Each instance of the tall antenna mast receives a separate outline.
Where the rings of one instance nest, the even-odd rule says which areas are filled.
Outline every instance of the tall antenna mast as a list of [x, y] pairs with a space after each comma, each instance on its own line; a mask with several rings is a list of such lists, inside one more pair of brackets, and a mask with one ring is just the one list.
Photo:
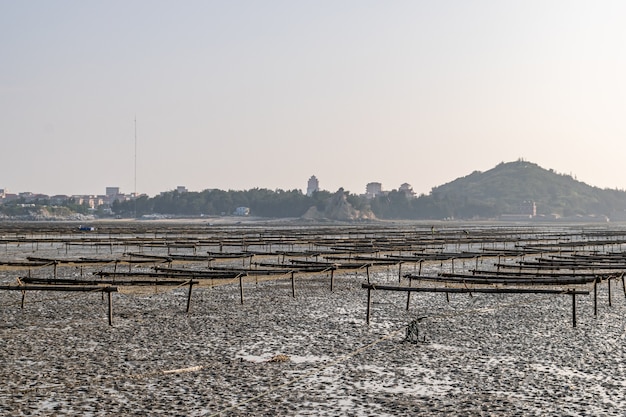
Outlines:
[[135, 219], [137, 216], [137, 123], [136, 116], [135, 114], [134, 123], [134, 195], [135, 205], [134, 203]]
[[135, 199], [137, 196], [137, 124], [136, 117], [135, 115], [134, 124], [134, 187]]

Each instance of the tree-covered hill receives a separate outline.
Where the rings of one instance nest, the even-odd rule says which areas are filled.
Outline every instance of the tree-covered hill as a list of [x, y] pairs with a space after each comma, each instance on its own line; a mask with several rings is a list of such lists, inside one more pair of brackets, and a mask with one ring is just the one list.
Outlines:
[[439, 203], [444, 202], [462, 216], [464, 211], [470, 212], [482, 206], [485, 214], [490, 213], [497, 215], [518, 213], [521, 201], [529, 200], [536, 203], [538, 215], [555, 215], [567, 217], [581, 215], [602, 215], [611, 217], [617, 213], [623, 212], [626, 207], [626, 191], [602, 189], [588, 185], [575, 179], [571, 175], [561, 174], [548, 170], [528, 161], [519, 160], [514, 162], [501, 163], [492, 169], [485, 172], [475, 172], [446, 184], [433, 188], [428, 198]]

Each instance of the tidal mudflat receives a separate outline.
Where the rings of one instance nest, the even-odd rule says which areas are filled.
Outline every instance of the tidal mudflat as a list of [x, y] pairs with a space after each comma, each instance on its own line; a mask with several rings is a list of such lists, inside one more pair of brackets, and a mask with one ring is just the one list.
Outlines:
[[[626, 411], [626, 348], [626, 303], [620, 281], [613, 282], [612, 303], [608, 305], [608, 285], [598, 286], [598, 314], [594, 317], [593, 294], [577, 297], [577, 327], [572, 327], [570, 297], [529, 294], [449, 294], [414, 293], [407, 312], [405, 294], [381, 291], [373, 293], [370, 325], [366, 324], [366, 273], [362, 271], [338, 273], [331, 292], [327, 273], [311, 274], [295, 279], [295, 298], [290, 278], [244, 281], [245, 301], [241, 303], [239, 281], [194, 288], [190, 311], [186, 312], [187, 288], [145, 288], [113, 294], [113, 326], [107, 323], [108, 300], [99, 293], [29, 292], [21, 309], [21, 292], [0, 290], [0, 414], [14, 416], [37, 415], [106, 416], [110, 415], [261, 416], [387, 416], [410, 415], [441, 416], [622, 416]], [[370, 281], [398, 285], [397, 269], [383, 267], [370, 271]], [[12, 284], [25, 270], [0, 270], [0, 285]], [[407, 324], [417, 323], [418, 342], [405, 342]], [[74, 277], [84, 273], [74, 266]]]

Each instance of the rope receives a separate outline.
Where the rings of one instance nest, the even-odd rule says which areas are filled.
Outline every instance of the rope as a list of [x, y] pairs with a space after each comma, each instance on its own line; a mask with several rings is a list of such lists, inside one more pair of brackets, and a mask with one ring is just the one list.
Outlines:
[[[156, 294], [158, 295], [173, 291], [180, 288], [188, 285], [192, 279], [189, 279], [176, 286], [169, 287], [157, 284], [148, 286], [139, 286], [135, 285], [123, 286], [118, 286], [118, 293], [127, 295], [130, 294]], [[164, 289], [159, 290], [160, 286]], [[145, 291], [141, 291], [141, 289], [146, 289]]]

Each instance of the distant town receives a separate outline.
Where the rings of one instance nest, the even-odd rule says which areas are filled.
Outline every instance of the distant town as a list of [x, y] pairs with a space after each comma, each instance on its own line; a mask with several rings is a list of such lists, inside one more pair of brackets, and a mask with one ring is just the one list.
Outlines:
[[[54, 195], [50, 196], [45, 194], [29, 192], [12, 193], [6, 189], [0, 189], [0, 204], [12, 202], [18, 202], [25, 205], [32, 204], [43, 201], [47, 201], [49, 205], [64, 205], [70, 202], [80, 206], [85, 206], [92, 210], [98, 209], [107, 211], [116, 201], [120, 203], [133, 200], [140, 197], [147, 197], [147, 194], [122, 193], [119, 187], [106, 187], [104, 195]], [[369, 182], [365, 188], [365, 193], [359, 196], [372, 199], [390, 192], [383, 190], [381, 182]], [[320, 191], [319, 180], [314, 174], [307, 180], [306, 195], [310, 197], [316, 192]], [[410, 184], [403, 182], [396, 191], [404, 193], [407, 198], [415, 198], [416, 196]], [[173, 190], [165, 191], [160, 193], [160, 195], [171, 192], [176, 192], [180, 194], [189, 192], [185, 186], [178, 186]]]

